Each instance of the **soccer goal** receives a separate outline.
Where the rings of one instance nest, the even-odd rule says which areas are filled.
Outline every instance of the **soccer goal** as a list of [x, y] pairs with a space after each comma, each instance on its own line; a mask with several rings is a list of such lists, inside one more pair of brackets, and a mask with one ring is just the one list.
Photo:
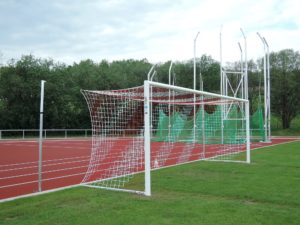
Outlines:
[[153, 170], [201, 160], [211, 160], [250, 163], [249, 122], [249, 104], [248, 100], [231, 97], [149, 81], [145, 81], [143, 86], [128, 89], [99, 91], [82, 90], [89, 108], [92, 127], [92, 145], [91, 156], [88, 169], [82, 183], [87, 186], [92, 187], [125, 191], [151, 195], [151, 174]]

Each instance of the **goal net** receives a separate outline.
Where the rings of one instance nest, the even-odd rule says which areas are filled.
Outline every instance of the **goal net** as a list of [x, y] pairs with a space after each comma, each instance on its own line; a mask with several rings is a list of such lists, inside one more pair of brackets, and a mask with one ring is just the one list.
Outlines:
[[214, 160], [238, 162], [250, 162], [249, 127], [249, 106], [247, 100], [224, 96], [216, 94], [153, 82], [145, 81], [144, 86], [120, 90], [94, 91], [82, 90], [89, 108], [92, 127], [92, 145], [91, 156], [88, 169], [82, 183], [88, 186], [93, 187], [134, 192], [151, 195], [151, 170], [158, 169], [199, 160]]

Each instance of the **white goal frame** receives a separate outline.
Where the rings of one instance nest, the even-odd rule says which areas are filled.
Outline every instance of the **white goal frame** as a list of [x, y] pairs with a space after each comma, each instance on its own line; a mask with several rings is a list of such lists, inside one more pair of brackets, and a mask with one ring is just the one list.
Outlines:
[[208, 92], [195, 90], [161, 83], [145, 80], [144, 83], [144, 139], [145, 161], [145, 196], [151, 196], [151, 138], [151, 126], [150, 122], [151, 110], [151, 95], [150, 97], [152, 87], [159, 87], [179, 91], [189, 92], [193, 94], [197, 94], [209, 96], [213, 96], [217, 98], [222, 98], [228, 100], [234, 100], [240, 101], [245, 103], [245, 108], [246, 130], [246, 163], [250, 163], [251, 159], [250, 158], [250, 134], [249, 111], [249, 102], [248, 100], [211, 93]]
[[[134, 171], [127, 173], [115, 173], [118, 175], [112, 178], [106, 177], [105, 179], [99, 178], [93, 182], [93, 181], [84, 180], [81, 184], [89, 187], [130, 192], [151, 196], [151, 171], [158, 169], [197, 161], [204, 160], [211, 160], [231, 162], [239, 162], [250, 163], [250, 136], [249, 113], [249, 100], [217, 94], [171, 85], [145, 80], [142, 93], [142, 87], [139, 88], [138, 96], [133, 94], [141, 103], [143, 121], [143, 127], [141, 131], [144, 139], [138, 147], [138, 151], [144, 155], [140, 155], [143, 159], [144, 164], [141, 171]], [[204, 110], [204, 106], [208, 103], [213, 104], [216, 102], [219, 104], [228, 104], [229, 109], [233, 101], [237, 105], [241, 104], [240, 110], [244, 111], [241, 120], [243, 119], [242, 144], [237, 144], [243, 146], [239, 151], [220, 151], [215, 155], [211, 156], [207, 155], [196, 157], [183, 161], [178, 159], [182, 159], [177, 155], [176, 162], [173, 164], [162, 163], [156, 166], [153, 156], [154, 153], [159, 155], [154, 156], [159, 159], [167, 156], [158, 154], [161, 152], [153, 144], [153, 149], [151, 149], [151, 142], [156, 143], [153, 139], [154, 130], [153, 123], [153, 116], [155, 112], [152, 108], [153, 104], [161, 103], [165, 106], [169, 104], [174, 104], [174, 102], [170, 102], [170, 92], [178, 93], [180, 97], [179, 102], [176, 102], [177, 95], [175, 95], [171, 98], [175, 98], [175, 104], [183, 105], [188, 104], [191, 109], [196, 101], [195, 96], [198, 96], [198, 107]], [[101, 185], [102, 181], [130, 176], [138, 173], [144, 173], [144, 182], [143, 186], [139, 191], [128, 188], [113, 187]], [[119, 92], [117, 91], [83, 91], [85, 97], [89, 106], [92, 119], [92, 114], [96, 112], [91, 107], [88, 94], [95, 95], [115, 96], [116, 97], [125, 93], [126, 89]], [[221, 158], [225, 155], [240, 153], [238, 152], [243, 150], [243, 160], [230, 160], [230, 157], [226, 158]], [[204, 155], [206, 151], [206, 142], [198, 142], [197, 144], [195, 139], [190, 139], [189, 145], [193, 145], [192, 149], [198, 149], [199, 143], [204, 146]], [[178, 141], [175, 136], [175, 143], [173, 138], [171, 142], [176, 145], [177, 141], [179, 145], [185, 145], [185, 141], [179, 140]], [[163, 141], [159, 143], [165, 143], [164, 148], [165, 151], [173, 147], [166, 142]], [[217, 138], [222, 136], [222, 140], [221, 144], [223, 144], [223, 136], [220, 132], [224, 132], [224, 128], [220, 128]], [[93, 134], [93, 138], [97, 139], [97, 130]], [[195, 123], [190, 128], [195, 130]], [[182, 97], [180, 93], [184, 96], [188, 95], [188, 98]], [[207, 96], [207, 101], [202, 101]], [[103, 133], [98, 134], [103, 138]], [[205, 130], [204, 130], [202, 135], [205, 136]], [[154, 89], [159, 91], [157, 92], [153, 92]], [[186, 98], [189, 102], [184, 102]], [[227, 114], [222, 112], [222, 116]], [[94, 182], [100, 184], [93, 185]], [[230, 148], [233, 147], [230, 142]], [[223, 110], [224, 106], [219, 109]], [[186, 153], [184, 149], [182, 153]], [[228, 120], [233, 119], [228, 117]], [[241, 136], [235, 136], [238, 138]]]

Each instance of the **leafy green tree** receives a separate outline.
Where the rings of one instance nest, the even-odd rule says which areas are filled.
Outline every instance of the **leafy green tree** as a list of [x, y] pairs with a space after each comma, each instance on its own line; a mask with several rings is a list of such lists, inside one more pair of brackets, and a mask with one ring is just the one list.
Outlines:
[[204, 55], [203, 55], [200, 60], [200, 64], [198, 70], [202, 74], [203, 78], [203, 89], [206, 91], [217, 93], [220, 93], [220, 64], [210, 56]]
[[270, 55], [271, 73], [271, 111], [280, 117], [282, 122], [282, 126], [284, 129], [289, 128], [292, 120], [300, 111], [300, 72], [300, 57], [299, 52], [291, 49], [286, 49]]
[[[40, 59], [28, 54], [19, 60], [12, 60], [8, 64], [0, 66], [0, 129], [33, 128], [38, 128], [39, 116], [40, 80], [47, 80], [45, 88], [45, 105], [44, 128], [90, 128], [89, 112], [82, 94], [80, 93], [80, 89], [108, 90], [134, 87], [142, 85], [152, 65], [146, 59], [138, 60], [129, 59], [110, 62], [103, 60], [98, 63], [91, 60], [85, 60], [68, 66], [62, 63], [56, 63], [49, 59]], [[289, 128], [291, 120], [299, 113], [300, 73], [300, 60], [299, 53], [288, 49], [271, 54], [271, 96], [272, 112], [281, 117], [284, 128]], [[211, 56], [204, 55], [197, 59], [196, 89], [200, 90], [199, 73], [203, 74], [204, 90], [216, 93], [220, 92], [220, 66], [218, 61], [214, 60]], [[251, 111], [255, 111], [259, 100], [259, 93], [263, 94], [262, 70], [256, 69], [262, 67], [261, 58], [258, 62], [250, 61], [248, 65], [249, 91], [249, 98], [252, 103]], [[172, 76], [176, 76], [175, 85], [189, 88], [193, 88], [193, 59], [186, 61], [177, 61], [173, 63]], [[169, 82], [169, 71], [170, 61], [156, 65], [157, 74], [153, 80], [165, 83]], [[240, 64], [236, 62], [227, 66], [239, 68]]]
[[151, 67], [151, 64], [145, 60], [134, 60], [131, 59], [127, 60], [114, 61], [110, 64], [109, 71], [109, 80], [111, 84], [111, 89], [122, 89], [137, 86], [143, 85], [144, 80], [147, 79], [147, 74]]
[[264, 89], [263, 78], [263, 71], [261, 67], [262, 67], [262, 59], [261, 59], [256, 62], [252, 61], [251, 59], [248, 63], [248, 98], [250, 102], [250, 114], [253, 114], [260, 107], [262, 107], [264, 98], [264, 92], [263, 87]]
[[192, 60], [188, 60], [190, 61], [180, 62], [175, 62], [174, 65], [174, 71], [176, 79], [175, 85], [184, 87], [189, 88], [193, 88], [193, 64]]
[[37, 101], [39, 97], [39, 88], [40, 80], [45, 78], [50, 71], [49, 67], [54, 63], [50, 60], [45, 60], [35, 59], [32, 55], [22, 57], [20, 61], [18, 61], [7, 66], [1, 70], [1, 93], [1, 101], [3, 106], [0, 112], [1, 122], [1, 126], [5, 128], [28, 128], [37, 127], [38, 122], [36, 114], [37, 115], [39, 108], [39, 102]]

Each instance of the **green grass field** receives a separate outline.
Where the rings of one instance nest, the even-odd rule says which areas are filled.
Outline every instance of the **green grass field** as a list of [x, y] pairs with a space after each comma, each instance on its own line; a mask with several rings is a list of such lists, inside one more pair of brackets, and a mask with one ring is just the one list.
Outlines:
[[133, 194], [116, 192], [80, 187], [35, 197], [17, 200], [0, 204], [0, 224], [10, 225], [14, 224], [18, 225], [25, 224], [31, 225], [38, 224], [48, 225], [98, 224], [104, 225], [119, 224], [137, 225], [150, 224], [156, 225], [161, 224], [207, 224], [268, 225], [285, 225], [300, 224], [300, 141], [256, 150], [252, 151], [252, 164], [246, 164], [211, 162], [198, 162], [160, 170], [153, 172], [152, 178], [153, 184], [153, 197], [144, 197]]

